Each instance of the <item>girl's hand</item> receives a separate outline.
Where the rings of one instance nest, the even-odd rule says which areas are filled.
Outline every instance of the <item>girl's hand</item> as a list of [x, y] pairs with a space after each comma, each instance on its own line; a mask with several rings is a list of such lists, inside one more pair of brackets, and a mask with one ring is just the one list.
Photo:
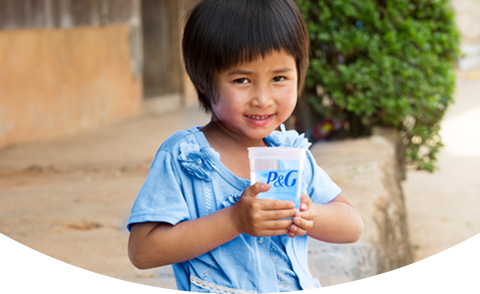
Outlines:
[[289, 228], [287, 234], [288, 236], [293, 238], [297, 236], [304, 236], [310, 228], [312, 228], [314, 223], [315, 217], [315, 210], [311, 208], [313, 204], [310, 198], [307, 194], [302, 194], [300, 204], [300, 210], [295, 216], [292, 223]]
[[233, 223], [239, 233], [245, 233], [254, 236], [273, 236], [287, 234], [289, 228], [292, 223], [292, 219], [283, 219], [293, 217], [298, 212], [295, 208], [295, 204], [290, 201], [286, 201], [266, 199], [257, 199], [257, 195], [262, 192], [266, 192], [270, 189], [270, 185], [260, 183], [257, 183], [245, 189], [241, 197], [236, 204], [232, 207], [230, 215]]

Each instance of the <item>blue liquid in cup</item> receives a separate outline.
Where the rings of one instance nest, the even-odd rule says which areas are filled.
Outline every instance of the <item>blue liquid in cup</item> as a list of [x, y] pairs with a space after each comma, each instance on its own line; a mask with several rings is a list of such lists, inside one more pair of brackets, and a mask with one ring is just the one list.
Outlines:
[[269, 169], [265, 170], [255, 171], [251, 172], [251, 183], [260, 182], [268, 184], [271, 186], [269, 191], [258, 194], [257, 198], [262, 199], [273, 199], [293, 201], [297, 209], [299, 209], [300, 195], [300, 173], [299, 169]]

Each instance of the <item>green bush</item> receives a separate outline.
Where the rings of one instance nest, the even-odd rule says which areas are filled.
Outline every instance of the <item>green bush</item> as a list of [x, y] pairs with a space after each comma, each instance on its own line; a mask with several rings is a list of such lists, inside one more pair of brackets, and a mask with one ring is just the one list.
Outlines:
[[303, 101], [308, 101], [317, 112], [317, 116], [341, 119], [347, 136], [356, 137], [370, 135], [373, 126], [382, 126], [398, 128], [404, 140], [406, 161], [418, 168], [431, 171], [435, 169], [436, 156], [442, 144], [439, 132], [440, 128], [439, 124], [448, 106], [453, 100], [452, 96], [455, 85], [454, 64], [459, 54], [459, 35], [455, 26], [453, 13], [447, 0], [366, 0], [362, 1], [346, 0], [320, 0], [316, 1], [297, 0], [308, 26], [311, 42], [311, 53], [310, 66], [306, 79]]

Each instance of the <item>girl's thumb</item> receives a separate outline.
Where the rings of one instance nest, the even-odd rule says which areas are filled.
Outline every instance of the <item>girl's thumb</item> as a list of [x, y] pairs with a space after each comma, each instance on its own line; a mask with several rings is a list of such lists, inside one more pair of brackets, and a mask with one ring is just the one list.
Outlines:
[[264, 183], [258, 182], [256, 182], [245, 190], [246, 193], [245, 194], [249, 196], [254, 197], [256, 198], [259, 193], [266, 192], [270, 189], [270, 185]]

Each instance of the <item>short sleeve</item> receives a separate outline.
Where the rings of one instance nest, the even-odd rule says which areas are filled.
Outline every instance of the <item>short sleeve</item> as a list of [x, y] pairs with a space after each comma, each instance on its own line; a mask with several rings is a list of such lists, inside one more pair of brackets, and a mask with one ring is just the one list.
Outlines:
[[311, 198], [313, 203], [323, 204], [327, 203], [331, 201], [338, 196], [341, 192], [341, 188], [334, 182], [331, 179], [328, 175], [323, 169], [318, 166], [313, 156], [310, 151], [307, 151], [307, 155], [306, 160], [304, 173], [305, 179], [305, 186], [303, 189]]
[[174, 225], [182, 221], [190, 219], [186, 203], [180, 185], [180, 180], [175, 168], [174, 163], [170, 154], [164, 151], [159, 151], [156, 155], [151, 165], [149, 172], [143, 185], [140, 190], [134, 203], [131, 212], [127, 225], [127, 230], [131, 229], [132, 224], [147, 222], [165, 222]]

